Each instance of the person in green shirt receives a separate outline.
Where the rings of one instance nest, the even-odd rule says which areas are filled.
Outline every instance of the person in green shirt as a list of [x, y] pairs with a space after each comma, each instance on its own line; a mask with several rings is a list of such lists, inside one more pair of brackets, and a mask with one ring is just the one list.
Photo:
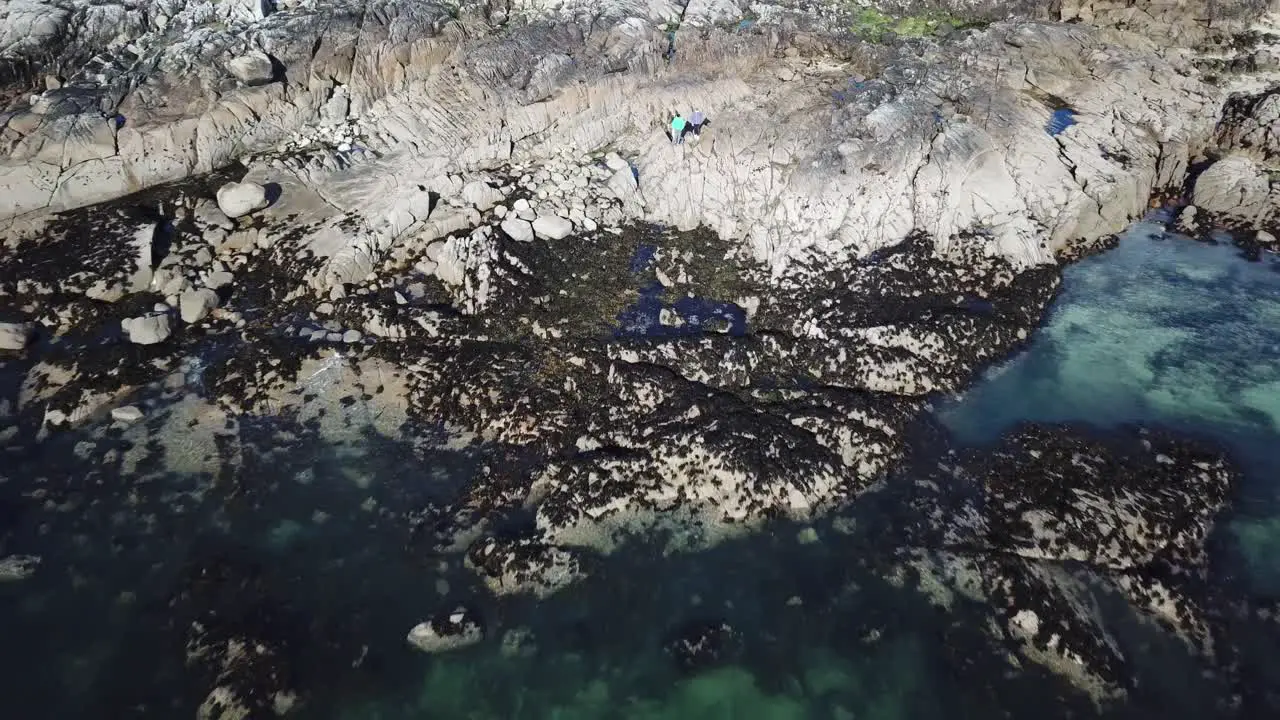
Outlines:
[[671, 135], [673, 144], [682, 144], [684, 132], [686, 125], [686, 120], [677, 112], [671, 122]]

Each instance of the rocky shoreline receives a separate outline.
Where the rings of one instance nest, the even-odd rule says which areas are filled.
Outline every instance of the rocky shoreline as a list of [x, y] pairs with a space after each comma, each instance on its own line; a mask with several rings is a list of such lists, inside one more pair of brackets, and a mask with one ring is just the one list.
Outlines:
[[[0, 349], [5, 448], [12, 457], [35, 457], [51, 435], [112, 424], [115, 436], [145, 426], [146, 445], [108, 452], [112, 475], [155, 481], [173, 472], [211, 477], [250, 501], [260, 490], [242, 485], [243, 428], [285, 417], [339, 446], [356, 445], [367, 427], [401, 441], [482, 446], [490, 459], [459, 492], [385, 519], [405, 526], [415, 551], [462, 563], [494, 594], [546, 597], [586, 577], [598, 557], [636, 538], [661, 534], [672, 551], [705, 548], [783, 520], [812, 522], [887, 487], [910, 451], [905, 437], [932, 398], [957, 391], [1030, 338], [1059, 285], [1059, 264], [1103, 245], [1159, 198], [1183, 197], [1176, 227], [1209, 238], [1224, 230], [1255, 254], [1274, 249], [1280, 215], [1280, 29], [1275, 1], [1232, 4], [949, 2], [942, 8], [897, 0], [853, 7], [700, 3], [586, 8], [492, 1], [484, 4], [182, 3], [99, 5], [12, 3], [3, 19], [8, 68], [0, 163]], [[1089, 606], [1083, 586], [1100, 583], [1182, 639], [1212, 668], [1228, 668], [1204, 587], [1206, 536], [1233, 483], [1221, 454], [1144, 436], [1138, 460], [1062, 432], [1031, 430], [1008, 439], [1011, 449], [915, 481], [939, 489], [961, 478], [989, 500], [915, 497], [917, 515], [931, 520], [882, 571], [948, 605], [955, 593], [992, 606], [995, 643], [1064, 677], [1100, 703], [1129, 690], [1124, 661]], [[291, 709], [299, 692], [280, 670], [286, 651], [216, 617], [217, 592], [191, 620], [189, 658], [213, 687], [200, 717], [253, 717]], [[424, 650], [455, 648], [483, 631], [450, 599], [409, 635]], [[674, 146], [662, 132], [671, 109], [703, 108], [713, 122], [700, 138]], [[17, 580], [45, 570], [0, 539], [0, 578]], [[31, 498], [26, 481], [0, 470], [4, 492]], [[689, 666], [702, 641], [676, 642]], [[1103, 471], [1125, 490], [1091, 486]], [[1108, 511], [1107, 532], [1086, 526]], [[1086, 565], [1087, 583], [1062, 563]], [[85, 439], [85, 461], [104, 452]], [[1186, 488], [1170, 495], [1151, 479]]]

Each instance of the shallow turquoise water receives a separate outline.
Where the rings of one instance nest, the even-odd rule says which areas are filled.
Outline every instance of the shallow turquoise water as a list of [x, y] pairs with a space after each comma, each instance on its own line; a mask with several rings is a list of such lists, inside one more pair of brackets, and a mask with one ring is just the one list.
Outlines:
[[1025, 351], [991, 370], [967, 393], [938, 407], [938, 415], [957, 439], [969, 444], [987, 444], [1021, 421], [1085, 423], [1103, 429], [1129, 424], [1159, 425], [1210, 438], [1228, 447], [1247, 474], [1229, 527], [1240, 539], [1249, 573], [1260, 590], [1280, 590], [1280, 461], [1280, 261], [1272, 257], [1247, 263], [1230, 244], [1206, 245], [1165, 233], [1157, 222], [1134, 225], [1115, 249], [1066, 269], [1063, 287], [1046, 320]]

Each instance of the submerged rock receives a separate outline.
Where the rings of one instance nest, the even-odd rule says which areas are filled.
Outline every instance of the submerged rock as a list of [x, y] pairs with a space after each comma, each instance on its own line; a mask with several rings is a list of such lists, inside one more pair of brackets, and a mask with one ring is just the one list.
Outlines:
[[16, 582], [30, 577], [37, 569], [41, 561], [40, 556], [24, 555], [11, 555], [4, 557], [0, 557], [0, 582]]
[[439, 615], [414, 627], [408, 635], [408, 642], [417, 648], [429, 653], [443, 652], [460, 649], [480, 642], [484, 637], [483, 627], [472, 610], [460, 604], [454, 610]]

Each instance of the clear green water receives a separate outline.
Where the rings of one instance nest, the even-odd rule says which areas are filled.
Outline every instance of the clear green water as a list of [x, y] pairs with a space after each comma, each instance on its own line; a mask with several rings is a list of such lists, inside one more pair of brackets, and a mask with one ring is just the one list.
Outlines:
[[[590, 579], [543, 602], [491, 599], [451, 557], [431, 555], [413, 542], [404, 515], [464, 480], [484, 458], [455, 452], [409, 453], [406, 442], [358, 436], [345, 448], [303, 441], [282, 452], [266, 440], [278, 427], [241, 428], [246, 450], [238, 478], [256, 488], [250, 497], [225, 495], [207, 478], [180, 476], [140, 484], [119, 480], [79, 483], [106, 447], [138, 438], [100, 438], [92, 461], [77, 460], [70, 450], [85, 436], [61, 437], [26, 459], [14, 477], [56, 476], [80, 505], [74, 513], [28, 513], [22, 493], [0, 493], [0, 525], [8, 552], [40, 553], [46, 559], [38, 574], [20, 583], [0, 584], [0, 693], [15, 718], [192, 718], [201, 695], [182, 669], [181, 633], [169, 626], [169, 601], [180, 566], [215, 549], [261, 574], [291, 624], [290, 658], [311, 696], [295, 717], [351, 720], [468, 719], [896, 719], [1088, 716], [1087, 708], [1061, 682], [1031, 667], [1015, 674], [1002, 656], [983, 649], [980, 616], [942, 616], [917, 595], [894, 588], [856, 562], [888, 553], [881, 530], [903, 511], [888, 497], [869, 497], [839, 521], [816, 525], [818, 542], [801, 542], [801, 527], [787, 525], [695, 555], [663, 557], [653, 544], [637, 543], [601, 563]], [[983, 444], [1020, 420], [1083, 421], [1103, 428], [1131, 422], [1167, 424], [1229, 443], [1249, 472], [1228, 532], [1239, 541], [1229, 551], [1261, 593], [1280, 586], [1280, 514], [1276, 513], [1275, 451], [1280, 434], [1280, 278], [1271, 262], [1246, 264], [1230, 248], [1152, 239], [1156, 228], [1138, 225], [1116, 250], [1073, 266], [1045, 327], [1021, 354], [993, 370], [963, 397], [940, 405], [938, 415], [961, 443]], [[730, 622], [742, 635], [742, 650], [727, 664], [696, 673], [681, 672], [662, 646], [675, 627], [699, 619]], [[482, 644], [431, 657], [408, 648], [403, 637], [415, 623], [463, 599], [476, 605], [488, 631]], [[1207, 718], [1211, 704], [1194, 673], [1173, 667], [1110, 717]]]
[[1280, 591], [1280, 422], [1280, 261], [1268, 256], [1260, 262], [1245, 262], [1231, 245], [1205, 245], [1182, 238], [1165, 238], [1158, 224], [1139, 224], [1129, 231], [1118, 248], [1067, 269], [1064, 286], [1046, 322], [1025, 351], [991, 371], [969, 392], [939, 408], [939, 416], [958, 439], [970, 444], [986, 444], [1020, 421], [1086, 423], [1104, 429], [1127, 424], [1158, 425], [1209, 438], [1227, 446], [1247, 474], [1228, 527], [1238, 538], [1250, 578], [1261, 592]]

